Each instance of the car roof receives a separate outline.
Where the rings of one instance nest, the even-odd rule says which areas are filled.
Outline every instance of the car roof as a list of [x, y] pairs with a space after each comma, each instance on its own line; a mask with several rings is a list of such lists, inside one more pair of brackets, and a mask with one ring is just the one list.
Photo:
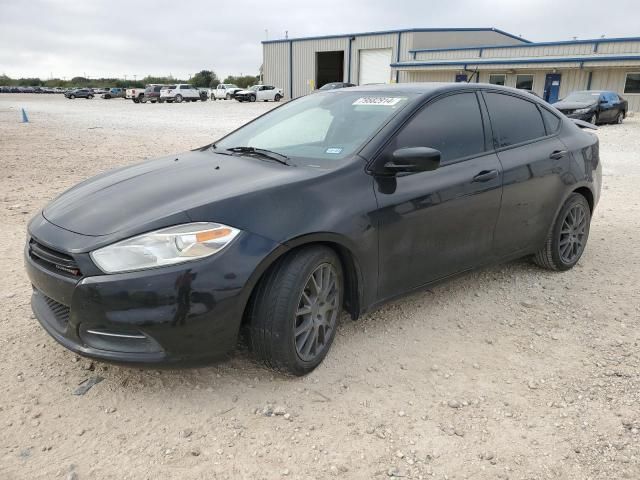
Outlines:
[[533, 98], [539, 99], [539, 97], [534, 96], [523, 90], [491, 84], [471, 82], [472, 83], [460, 82], [455, 83], [447, 82], [423, 82], [420, 83], [382, 84], [375, 84], [351, 87], [348, 90], [349, 93], [360, 91], [370, 93], [379, 93], [394, 94], [411, 93], [426, 96], [460, 90], [473, 90], [488, 89], [514, 93]]

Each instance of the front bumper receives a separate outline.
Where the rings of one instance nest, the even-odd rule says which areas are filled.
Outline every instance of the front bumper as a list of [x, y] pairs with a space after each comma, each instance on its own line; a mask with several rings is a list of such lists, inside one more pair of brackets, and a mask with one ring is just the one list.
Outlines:
[[594, 115], [596, 113], [593, 111], [589, 111], [589, 112], [577, 114], [578, 113], [565, 113], [563, 112], [566, 117], [573, 119], [577, 119], [589, 122]]
[[[46, 331], [63, 346], [79, 354], [103, 360], [133, 364], [150, 363], [201, 362], [219, 358], [235, 346], [243, 313], [255, 281], [254, 274], [262, 260], [279, 245], [259, 236], [243, 233], [223, 251], [209, 258], [174, 266], [120, 274], [95, 274], [95, 270], [88, 276], [75, 277], [63, 271], [55, 271], [33, 254], [28, 241], [25, 251], [25, 267], [33, 288], [31, 304], [36, 317]], [[58, 245], [53, 245], [37, 232], [29, 232], [33, 240], [56, 251], [65, 251]], [[78, 260], [78, 266], [86, 265], [88, 254], [67, 254]], [[63, 230], [49, 223], [45, 228]], [[77, 235], [65, 231], [65, 236]]]

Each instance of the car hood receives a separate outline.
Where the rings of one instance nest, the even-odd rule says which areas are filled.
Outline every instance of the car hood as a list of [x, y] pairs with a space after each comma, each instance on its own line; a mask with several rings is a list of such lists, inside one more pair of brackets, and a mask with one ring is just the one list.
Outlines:
[[[318, 172], [313, 169], [284, 165], [265, 159], [217, 154], [209, 148], [154, 160], [102, 174], [87, 180], [66, 191], [46, 206], [42, 213], [48, 221], [66, 230], [89, 236], [101, 236], [122, 233], [122, 237], [170, 225], [195, 221], [189, 214], [190, 209], [206, 210], [210, 220], [220, 221], [234, 217], [232, 210], [243, 202], [234, 201], [240, 197], [254, 196], [257, 192], [282, 187], [309, 177], [317, 176]], [[224, 206], [223, 218], [217, 215], [216, 205]]]
[[560, 110], [564, 110], [586, 108], [596, 107], [596, 102], [573, 102], [561, 101], [553, 104], [554, 107]]

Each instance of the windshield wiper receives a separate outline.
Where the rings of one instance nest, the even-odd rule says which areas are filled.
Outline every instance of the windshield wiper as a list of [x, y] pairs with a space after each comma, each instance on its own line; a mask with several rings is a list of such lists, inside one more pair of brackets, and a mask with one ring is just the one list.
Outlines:
[[240, 153], [249, 154], [271, 159], [276, 161], [281, 164], [289, 166], [292, 165], [286, 160], [290, 159], [286, 155], [276, 152], [265, 149], [258, 148], [246, 146], [240, 146], [236, 147], [228, 148], [226, 150], [236, 153]]

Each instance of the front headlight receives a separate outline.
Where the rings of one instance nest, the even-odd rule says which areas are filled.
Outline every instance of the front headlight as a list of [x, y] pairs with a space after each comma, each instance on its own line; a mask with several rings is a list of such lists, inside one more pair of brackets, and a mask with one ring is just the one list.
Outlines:
[[590, 108], [582, 108], [574, 111], [575, 114], [581, 114], [588, 113], [590, 110]]
[[240, 230], [222, 224], [201, 222], [179, 225], [151, 232], [127, 239], [91, 252], [90, 256], [99, 268], [106, 273], [114, 273], [139, 270], [180, 263], [207, 257], [216, 253], [223, 249], [239, 234]]

